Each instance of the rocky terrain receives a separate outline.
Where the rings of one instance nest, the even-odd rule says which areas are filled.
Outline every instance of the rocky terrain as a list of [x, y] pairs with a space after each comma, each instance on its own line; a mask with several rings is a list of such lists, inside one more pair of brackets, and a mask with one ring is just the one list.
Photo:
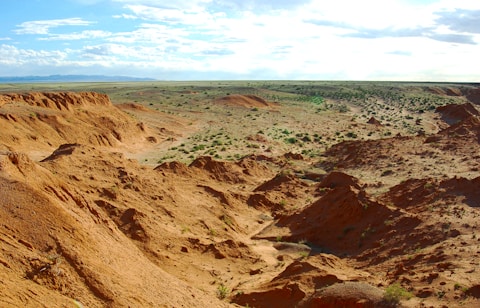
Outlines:
[[348, 85], [354, 90], [275, 83], [252, 89], [222, 86], [221, 92], [184, 85], [178, 88], [147, 86], [139, 90], [128, 89], [129, 97], [120, 95], [118, 86], [102, 91], [5, 91], [0, 94], [0, 307], [426, 307], [480, 307], [480, 147], [479, 88], [474, 85], [426, 85], [378, 86]]

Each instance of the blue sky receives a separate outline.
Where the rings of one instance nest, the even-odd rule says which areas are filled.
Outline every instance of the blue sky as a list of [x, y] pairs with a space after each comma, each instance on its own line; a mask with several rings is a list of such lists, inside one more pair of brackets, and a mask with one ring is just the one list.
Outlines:
[[162, 80], [242, 79], [287, 79], [461, 81], [480, 82], [480, 0], [334, 0], [195, 0], [185, 1], [141, 0], [4, 0], [0, 13], [0, 76], [14, 76], [66, 74], [119, 75], [156, 78]]

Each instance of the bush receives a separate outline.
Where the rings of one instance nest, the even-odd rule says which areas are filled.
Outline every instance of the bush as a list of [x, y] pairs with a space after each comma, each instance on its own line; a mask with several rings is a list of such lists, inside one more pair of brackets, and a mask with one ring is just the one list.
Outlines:
[[349, 138], [357, 138], [357, 134], [353, 132], [349, 132], [345, 135]]
[[396, 305], [400, 302], [401, 299], [409, 299], [414, 296], [413, 295], [402, 287], [399, 283], [395, 283], [386, 288], [384, 298], [389, 304]]
[[388, 170], [383, 171], [381, 175], [383, 177], [391, 175], [394, 173], [393, 170], [388, 169]]
[[293, 144], [297, 143], [297, 139], [295, 137], [292, 137], [285, 139], [285, 142], [289, 144]]
[[222, 284], [218, 287], [217, 291], [217, 295], [219, 299], [225, 299], [227, 296], [229, 292], [229, 289], [224, 285]]

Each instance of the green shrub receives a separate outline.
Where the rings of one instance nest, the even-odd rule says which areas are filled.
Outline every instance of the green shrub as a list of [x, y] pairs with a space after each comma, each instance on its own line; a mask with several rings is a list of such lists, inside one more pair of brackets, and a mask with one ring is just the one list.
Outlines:
[[399, 303], [401, 299], [409, 299], [414, 296], [413, 295], [402, 287], [399, 283], [394, 283], [386, 288], [384, 298], [388, 303], [396, 305]]
[[285, 142], [289, 144], [293, 144], [297, 143], [297, 139], [295, 137], [292, 137], [285, 139]]
[[225, 299], [227, 296], [229, 292], [229, 290], [225, 285], [221, 284], [218, 287], [217, 292], [218, 298], [221, 299]]
[[348, 132], [346, 135], [347, 137], [352, 138], [357, 138], [357, 134], [353, 132]]

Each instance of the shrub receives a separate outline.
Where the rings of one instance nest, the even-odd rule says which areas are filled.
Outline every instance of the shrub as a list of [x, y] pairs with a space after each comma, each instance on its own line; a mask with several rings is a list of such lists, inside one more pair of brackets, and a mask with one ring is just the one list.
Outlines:
[[349, 109], [347, 105], [343, 104], [342, 104], [337, 107], [337, 108], [340, 113], [345, 113], [349, 111]]
[[221, 284], [218, 287], [217, 292], [218, 298], [221, 299], [225, 299], [227, 296], [229, 292], [229, 290], [225, 285]]
[[292, 137], [285, 139], [285, 142], [289, 144], [293, 144], [297, 143], [297, 139], [293, 137]]
[[205, 145], [203, 144], [199, 144], [201, 145], [195, 145], [192, 149], [193, 152], [201, 150], [204, 150], [205, 149]]
[[383, 177], [391, 175], [394, 173], [392, 170], [388, 169], [388, 170], [383, 171], [381, 175]]
[[348, 132], [346, 135], [347, 137], [352, 138], [357, 138], [357, 134], [353, 132]]
[[402, 299], [409, 299], [414, 296], [413, 295], [402, 287], [399, 283], [395, 283], [386, 288], [384, 298], [387, 302], [393, 305], [397, 305], [400, 301]]

